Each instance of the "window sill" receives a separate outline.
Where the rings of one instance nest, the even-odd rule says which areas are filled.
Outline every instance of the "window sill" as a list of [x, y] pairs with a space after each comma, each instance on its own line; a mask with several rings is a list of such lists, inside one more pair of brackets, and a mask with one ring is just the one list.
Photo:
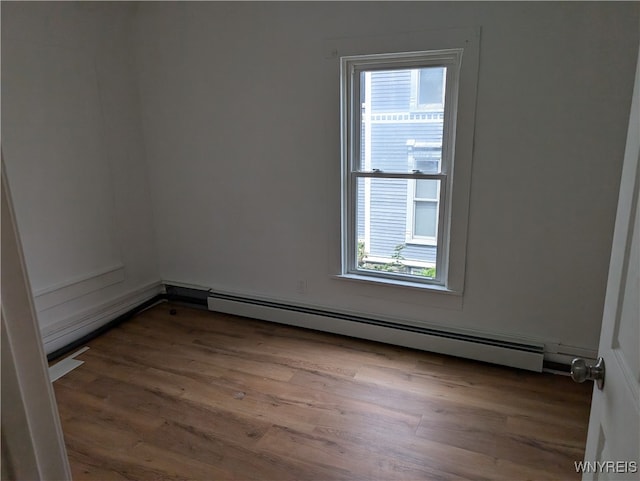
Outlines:
[[437, 240], [423, 240], [415, 238], [408, 238], [405, 243], [408, 245], [423, 247], [437, 247]]
[[462, 297], [462, 292], [449, 289], [445, 286], [433, 284], [429, 284], [377, 277], [354, 274], [341, 274], [333, 276], [334, 279], [350, 281], [382, 286], [396, 287], [400, 287], [404, 289], [413, 289], [441, 294]]

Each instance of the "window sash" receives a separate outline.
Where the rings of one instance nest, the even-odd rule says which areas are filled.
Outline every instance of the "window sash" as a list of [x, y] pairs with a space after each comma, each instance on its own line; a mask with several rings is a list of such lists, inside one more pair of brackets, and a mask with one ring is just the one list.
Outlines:
[[404, 173], [396, 172], [377, 171], [351, 171], [350, 175], [361, 177], [379, 178], [414, 179], [436, 180], [445, 181], [448, 177], [448, 175], [444, 173], [433, 173], [411, 172]]
[[453, 98], [457, 91], [461, 55], [462, 49], [390, 54], [370, 55], [342, 58], [342, 70], [348, 73], [343, 89], [343, 102], [346, 102], [346, 123], [346, 133], [348, 160], [348, 170], [353, 171], [365, 171], [361, 165], [360, 153], [361, 133], [360, 127], [363, 123], [362, 112], [360, 81], [360, 74], [373, 71], [390, 70], [418, 69], [426, 67], [445, 67], [444, 102], [443, 139], [440, 168], [442, 173], [449, 173], [451, 153], [453, 145], [453, 133], [455, 120], [451, 114], [455, 102]]
[[[453, 148], [455, 136], [455, 119], [456, 101], [462, 48], [439, 51], [342, 57], [341, 64], [343, 79], [341, 94], [343, 109], [342, 121], [343, 143], [343, 169], [342, 264], [342, 273], [407, 281], [418, 284], [432, 284], [446, 286], [449, 248], [448, 241], [448, 219], [451, 207], [450, 189]], [[444, 111], [442, 152], [439, 173], [368, 170], [361, 163], [361, 129], [363, 125], [361, 91], [360, 87], [361, 79], [360, 74], [368, 71], [431, 67], [432, 66], [446, 67], [446, 77], [444, 89], [445, 105]], [[358, 238], [357, 233], [357, 186], [358, 178], [368, 178], [428, 179], [440, 180], [440, 192], [438, 206], [438, 222], [436, 260], [436, 279], [430, 279], [408, 274], [364, 270], [358, 268], [357, 257]]]
[[[348, 263], [344, 273], [395, 279], [402, 279], [417, 283], [443, 285], [444, 279], [442, 268], [445, 251], [443, 247], [445, 231], [442, 227], [448, 213], [447, 210], [448, 206], [445, 202], [448, 176], [443, 174], [405, 173], [365, 172], [350, 171], [346, 198], [347, 206], [347, 227], [346, 244], [343, 248], [343, 258]], [[436, 238], [426, 242], [424, 238], [413, 236], [413, 226], [411, 230], [412, 238], [410, 243], [418, 244], [433, 245], [435, 239], [436, 251], [436, 278], [424, 278], [415, 275], [366, 270], [358, 268], [357, 259], [357, 251], [358, 239], [357, 232], [358, 180], [365, 178], [418, 180], [425, 179], [439, 180], [438, 215]], [[407, 211], [407, 221], [413, 224], [415, 215], [412, 204], [411, 211]], [[414, 192], [415, 185], [408, 189], [409, 193]]]

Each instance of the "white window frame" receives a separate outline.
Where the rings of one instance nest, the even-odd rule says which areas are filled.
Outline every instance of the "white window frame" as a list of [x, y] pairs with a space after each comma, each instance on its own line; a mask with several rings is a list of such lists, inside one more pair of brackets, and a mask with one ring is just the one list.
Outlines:
[[[325, 58], [339, 60], [341, 85], [340, 91], [341, 107], [341, 153], [342, 163], [340, 187], [336, 192], [340, 194], [341, 200], [336, 216], [340, 227], [336, 232], [335, 269], [333, 273], [334, 278], [393, 288], [414, 288], [431, 291], [433, 295], [462, 295], [464, 290], [472, 163], [479, 61], [480, 27], [443, 29], [368, 37], [359, 37], [328, 39], [324, 44]], [[450, 188], [442, 189], [441, 195], [447, 198], [450, 210], [439, 226], [448, 232], [447, 253], [442, 258], [438, 269], [441, 276], [438, 283], [416, 282], [414, 277], [407, 280], [373, 274], [365, 275], [356, 269], [357, 265], [355, 211], [350, 208], [351, 196], [349, 168], [353, 145], [350, 114], [354, 107], [349, 104], [350, 75], [346, 69], [346, 59], [369, 54], [389, 54], [393, 56], [401, 52], [415, 52], [458, 49], [464, 53], [461, 65], [456, 102], [455, 117], [448, 120], [455, 125], [455, 141], [450, 147], [453, 151], [453, 164], [449, 173]]]
[[[345, 57], [341, 58], [342, 70], [347, 74], [345, 96], [347, 100], [346, 113], [347, 138], [350, 138], [345, 165], [347, 207], [348, 231], [345, 237], [346, 273], [423, 284], [445, 285], [446, 279], [442, 267], [448, 255], [448, 229], [439, 228], [437, 234], [436, 277], [430, 278], [415, 275], [371, 270], [359, 268], [357, 262], [357, 188], [358, 180], [371, 178], [386, 179], [406, 179], [410, 185], [421, 179], [440, 180], [439, 219], [438, 223], [441, 227], [449, 217], [449, 198], [445, 195], [451, 185], [451, 168], [453, 164], [453, 147], [455, 140], [455, 119], [457, 91], [462, 54], [462, 49], [441, 50], [413, 52], [393, 54], [376, 54]], [[360, 74], [375, 70], [390, 70], [417, 69], [427, 67], [445, 67], [447, 74], [443, 129], [443, 140], [440, 173], [425, 173], [418, 171], [410, 171], [407, 167], [404, 171], [382, 172], [367, 165], [366, 159], [361, 166], [361, 142], [362, 112], [360, 84]]]

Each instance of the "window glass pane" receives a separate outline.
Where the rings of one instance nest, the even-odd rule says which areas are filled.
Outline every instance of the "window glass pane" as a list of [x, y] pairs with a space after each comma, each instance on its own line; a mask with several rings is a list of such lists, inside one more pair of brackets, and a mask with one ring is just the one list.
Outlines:
[[423, 199], [438, 200], [438, 195], [437, 191], [438, 189], [438, 180], [422, 180], [416, 180], [416, 188], [415, 197], [419, 199]]
[[438, 216], [437, 209], [437, 203], [430, 201], [415, 201], [415, 215], [414, 219], [415, 225], [415, 235], [425, 237], [436, 237], [436, 232], [437, 220]]
[[409, 170], [417, 170], [424, 173], [439, 173], [441, 170], [442, 144], [435, 142], [416, 142], [412, 139], [410, 139], [407, 146], [408, 156]]
[[[434, 278], [438, 245], [421, 243], [411, 242], [412, 230], [411, 220], [415, 215], [408, 210], [414, 209], [414, 204], [422, 204], [422, 202], [408, 202], [408, 196], [415, 187], [411, 181], [400, 179], [359, 178], [357, 184], [356, 206], [357, 244], [357, 270], [386, 272], [422, 278]], [[431, 202], [431, 207], [437, 210], [437, 203]], [[429, 221], [425, 218], [421, 223], [426, 225]], [[435, 224], [430, 229], [435, 230]], [[438, 219], [436, 214], [432, 218]]]
[[444, 78], [444, 74], [445, 68], [441, 67], [431, 67], [420, 69], [419, 80], [418, 102], [420, 105], [431, 104], [443, 104]]
[[[428, 108], [421, 107], [417, 109], [421, 89], [420, 85], [421, 71], [428, 71], [427, 76], [438, 77], [433, 71], [438, 71], [440, 76], [440, 85], [434, 91], [442, 96], [444, 86], [443, 67], [430, 67], [422, 69], [398, 69], [362, 72], [359, 77], [361, 102], [360, 125], [355, 127], [360, 131], [360, 148], [359, 169], [367, 171], [378, 169], [384, 172], [409, 172], [413, 170], [419, 170], [426, 173], [436, 173], [440, 171], [442, 158], [442, 145], [444, 122], [444, 106], [441, 100]], [[432, 79], [430, 85], [437, 81]]]

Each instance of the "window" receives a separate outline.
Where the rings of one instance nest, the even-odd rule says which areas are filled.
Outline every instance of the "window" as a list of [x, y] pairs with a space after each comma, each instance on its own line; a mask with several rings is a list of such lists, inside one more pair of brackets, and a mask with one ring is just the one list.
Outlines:
[[[440, 208], [440, 185], [435, 180], [410, 180], [407, 196], [407, 207], [406, 242], [412, 244], [437, 245], [438, 215]], [[407, 141], [409, 169], [424, 172], [441, 172], [440, 166], [442, 146], [441, 142], [416, 142], [413, 138]]]
[[453, 175], [458, 96], [463, 48], [432, 51], [349, 56], [341, 58], [343, 111], [343, 225], [342, 274], [385, 282], [449, 288]]
[[446, 89], [446, 68], [440, 67], [427, 67], [429, 68], [415, 69], [412, 76], [412, 99], [413, 108], [419, 110], [442, 110], [444, 106], [445, 93]]

